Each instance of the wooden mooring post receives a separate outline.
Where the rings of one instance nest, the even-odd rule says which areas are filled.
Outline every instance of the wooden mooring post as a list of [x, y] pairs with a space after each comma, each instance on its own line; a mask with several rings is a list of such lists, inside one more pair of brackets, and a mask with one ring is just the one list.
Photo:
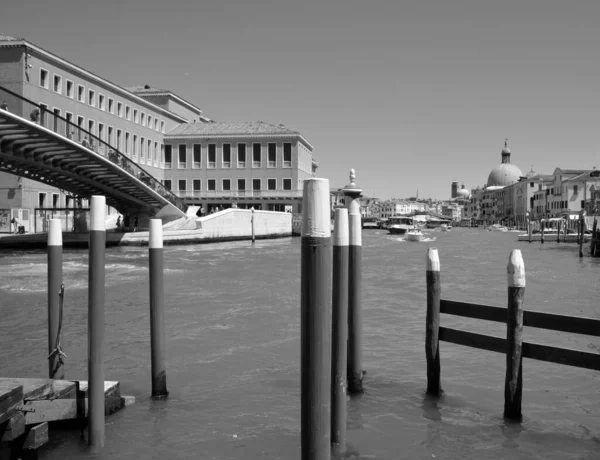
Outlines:
[[440, 297], [441, 293], [440, 274], [440, 263], [437, 248], [429, 248], [427, 254], [426, 288], [427, 292], [426, 331], [426, 340], [425, 344], [427, 365], [427, 393], [433, 395], [438, 395], [442, 392], [440, 380], [439, 332], [440, 320]]
[[533, 242], [532, 241], [532, 224], [529, 211], [526, 215], [527, 216], [528, 238], [529, 243]]
[[165, 398], [168, 394], [166, 380], [165, 349], [166, 347], [164, 317], [164, 274], [163, 267], [164, 263], [163, 250], [162, 223], [162, 219], [150, 219], [149, 238], [149, 266], [150, 280], [149, 285], [150, 293], [150, 326], [151, 348], [152, 398]]
[[561, 227], [562, 221], [558, 220], [560, 221], [557, 221], [557, 243], [560, 243], [560, 239]]
[[252, 243], [255, 243], [255, 210], [253, 206], [251, 209], [251, 239]]
[[91, 196], [89, 247], [88, 303], [88, 406], [88, 443], [95, 448], [100, 448], [104, 445], [105, 425], [104, 386], [104, 349], [105, 271], [106, 226], [105, 221], [106, 201], [104, 196]]
[[332, 340], [331, 393], [331, 441], [335, 454], [342, 455], [346, 449], [346, 429], [347, 411], [346, 407], [347, 367], [348, 315], [348, 271], [349, 243], [348, 210], [344, 208], [336, 208], [334, 219], [333, 254], [332, 318]]
[[578, 238], [579, 246], [579, 258], [583, 257], [583, 245], [585, 234], [585, 218], [586, 212], [582, 209], [580, 213], [579, 222], [579, 240]]
[[523, 305], [525, 286], [525, 268], [520, 249], [515, 249], [511, 252], [507, 268], [508, 292], [507, 324], [505, 393], [504, 416], [510, 419], [521, 420], [522, 385], [522, 365]]
[[544, 244], [544, 236], [545, 222], [542, 218], [542, 220], [540, 220], [540, 224], [541, 238], [541, 244]]
[[62, 288], [63, 282], [63, 255], [61, 219], [50, 219], [48, 233], [48, 301], [48, 352], [49, 378], [61, 380], [64, 379], [64, 370], [60, 346], [61, 309], [63, 292]]
[[303, 200], [302, 205], [303, 212], [301, 246], [301, 460], [329, 460], [331, 453], [331, 328], [331, 294], [332, 258], [329, 185], [328, 179], [315, 178], [304, 180]]

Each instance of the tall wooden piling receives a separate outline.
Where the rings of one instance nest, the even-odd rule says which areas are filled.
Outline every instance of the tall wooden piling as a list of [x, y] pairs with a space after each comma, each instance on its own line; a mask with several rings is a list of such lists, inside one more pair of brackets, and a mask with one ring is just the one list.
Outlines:
[[329, 180], [320, 178], [313, 178], [304, 181], [303, 201], [301, 257], [301, 460], [329, 460], [331, 451], [330, 441], [331, 419], [331, 297], [332, 254], [329, 193]]
[[579, 257], [583, 257], [583, 245], [585, 233], [585, 212], [583, 209], [580, 214], [579, 229]]
[[53, 379], [64, 380], [64, 370], [61, 359], [60, 350], [58, 346], [60, 342], [59, 331], [61, 315], [61, 288], [63, 281], [63, 255], [61, 219], [50, 219], [49, 224], [47, 245], [48, 245], [48, 312], [48, 326], [49, 378]]
[[347, 412], [346, 408], [347, 362], [348, 318], [348, 281], [349, 245], [348, 210], [344, 208], [335, 209], [333, 244], [332, 331], [331, 402], [331, 442], [337, 454], [342, 454], [346, 448], [346, 426]]
[[350, 184], [343, 188], [346, 206], [348, 210], [349, 230], [349, 283], [348, 306], [349, 327], [348, 338], [348, 362], [347, 367], [348, 391], [352, 393], [360, 393], [363, 389], [362, 339], [362, 226], [360, 210], [360, 198], [363, 192], [355, 183], [355, 170], [350, 169]]
[[106, 229], [105, 219], [106, 201], [104, 196], [92, 196], [90, 210], [89, 259], [88, 294], [88, 405], [88, 442], [92, 447], [101, 448], [104, 443], [105, 424], [104, 403], [104, 330], [105, 286], [105, 263]]
[[511, 252], [507, 268], [508, 292], [506, 368], [504, 416], [509, 419], [520, 420], [522, 416], [521, 410], [522, 392], [522, 343], [523, 321], [523, 305], [525, 289], [525, 268], [520, 249], [515, 249]]
[[152, 384], [152, 398], [163, 398], [167, 396], [165, 353], [166, 344], [165, 339], [164, 310], [164, 275], [163, 266], [164, 262], [163, 253], [163, 246], [162, 223], [162, 219], [150, 219], [149, 239], [150, 307], [151, 362]]
[[426, 350], [427, 371], [427, 393], [433, 395], [438, 395], [442, 392], [440, 378], [439, 332], [440, 322], [440, 299], [441, 293], [440, 270], [440, 263], [437, 248], [429, 248], [427, 252], [426, 286], [427, 292], [426, 331], [425, 352]]
[[561, 225], [561, 220], [557, 221], [557, 243], [560, 243], [560, 239]]
[[251, 240], [253, 244], [255, 241], [255, 210], [253, 206], [251, 209]]
[[528, 236], [528, 240], [530, 244], [532, 241], [532, 225], [531, 227], [532, 222], [531, 221], [529, 212], [527, 212]]
[[541, 239], [541, 244], [544, 244], [544, 239], [545, 221], [543, 220], [540, 221]]

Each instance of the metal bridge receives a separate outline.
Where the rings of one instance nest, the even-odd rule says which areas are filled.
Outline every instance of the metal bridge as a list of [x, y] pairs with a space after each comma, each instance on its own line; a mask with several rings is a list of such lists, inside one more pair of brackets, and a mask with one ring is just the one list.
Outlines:
[[[122, 213], [138, 214], [157, 217], [169, 220], [185, 216], [187, 207], [184, 202], [138, 165], [112, 147], [93, 135], [63, 118], [0, 86], [0, 92], [8, 93], [24, 114], [33, 107], [29, 120], [0, 108], [0, 170], [50, 185], [83, 198], [89, 198], [93, 195], [104, 195], [107, 203]], [[74, 141], [83, 137], [92, 140], [96, 146]], [[51, 119], [54, 130], [45, 127]]]

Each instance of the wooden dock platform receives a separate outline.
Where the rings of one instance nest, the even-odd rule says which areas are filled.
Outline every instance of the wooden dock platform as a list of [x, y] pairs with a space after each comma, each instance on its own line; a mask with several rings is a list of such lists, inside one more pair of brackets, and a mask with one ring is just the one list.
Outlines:
[[[88, 381], [59, 380], [32, 378], [6, 378], [0, 377], [0, 455], [4, 448], [21, 449], [37, 449], [49, 440], [48, 423], [66, 420], [79, 420], [83, 428], [87, 419], [87, 399]], [[131, 397], [122, 397], [120, 393], [120, 383], [113, 381], [105, 381], [105, 415], [109, 415], [134, 402]]]

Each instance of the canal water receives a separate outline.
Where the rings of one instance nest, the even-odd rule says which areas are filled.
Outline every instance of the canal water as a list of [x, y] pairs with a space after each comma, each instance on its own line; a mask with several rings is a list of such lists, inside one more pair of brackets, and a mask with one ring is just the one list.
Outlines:
[[[348, 401], [348, 431], [350, 458], [373, 459], [600, 459], [600, 373], [530, 360], [523, 361], [523, 423], [507, 423], [502, 418], [505, 359], [503, 355], [441, 342], [442, 385], [446, 393], [438, 400], [426, 396], [424, 341], [425, 323], [425, 263], [427, 246], [438, 247], [441, 262], [442, 298], [501, 306], [507, 305], [506, 266], [512, 248], [522, 249], [527, 275], [525, 305], [527, 309], [600, 318], [600, 259], [579, 258], [576, 244], [517, 243], [517, 234], [455, 228], [450, 232], [430, 231], [428, 242], [411, 243], [380, 230], [364, 230], [364, 339], [365, 393]], [[276, 240], [165, 247], [166, 281], [167, 381], [171, 396], [165, 401], [151, 401], [147, 252], [147, 248], [115, 248], [107, 250], [106, 283], [106, 378], [120, 381], [122, 394], [136, 396], [136, 403], [107, 418], [105, 447], [101, 454], [90, 454], [76, 431], [53, 432], [50, 444], [37, 455], [41, 459], [192, 459], [300, 459], [300, 238]], [[0, 252], [0, 376], [47, 377], [46, 257], [44, 252]], [[86, 379], [87, 329], [87, 251], [72, 250], [65, 253], [64, 271], [66, 290], [63, 340], [67, 378]], [[525, 328], [526, 340], [600, 353], [600, 339]], [[502, 324], [442, 316], [442, 324], [499, 336], [507, 334]]]

